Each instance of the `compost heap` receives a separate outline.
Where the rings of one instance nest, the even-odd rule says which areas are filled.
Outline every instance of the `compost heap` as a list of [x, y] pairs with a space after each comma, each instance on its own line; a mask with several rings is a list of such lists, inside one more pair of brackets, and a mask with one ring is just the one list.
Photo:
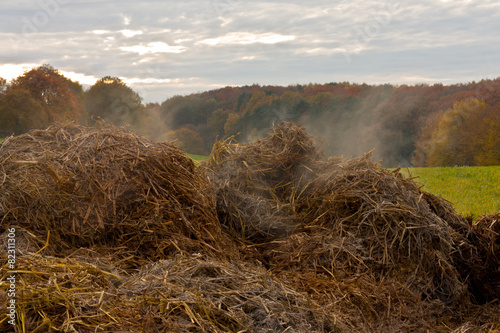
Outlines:
[[228, 251], [220, 246], [224, 239], [214, 211], [213, 200], [208, 193], [206, 182], [194, 171], [194, 164], [184, 153], [172, 145], [164, 142], [151, 142], [128, 131], [104, 125], [92, 128], [67, 124], [54, 126], [46, 130], [36, 130], [20, 136], [7, 138], [0, 148], [0, 172], [1, 184], [0, 203], [2, 226], [12, 226], [29, 231], [37, 249], [47, 246], [44, 254], [67, 255], [82, 247], [89, 248], [122, 257], [137, 257], [138, 263], [128, 260], [127, 264], [140, 265], [143, 258], [154, 260], [164, 257], [170, 253], [186, 250], [210, 249], [222, 253]]
[[[237, 144], [227, 140], [216, 144], [207, 163], [201, 168], [215, 188], [219, 220], [225, 229], [246, 241], [249, 248], [248, 257], [260, 261], [275, 275], [307, 294], [331, 313], [339, 314], [351, 331], [449, 331], [477, 311], [483, 315], [492, 314], [485, 319], [477, 319], [474, 329], [500, 329], [498, 300], [500, 296], [500, 282], [497, 217], [482, 217], [473, 228], [471, 220], [457, 215], [450, 203], [425, 191], [411, 179], [403, 177], [399, 170], [387, 171], [372, 161], [370, 153], [358, 159], [324, 158], [303, 129], [291, 123], [282, 123], [263, 139], [250, 144]], [[490, 303], [478, 310], [478, 304]]]
[[303, 128], [283, 122], [257, 143], [239, 144], [230, 139], [215, 144], [209, 160], [196, 170], [192, 161], [171, 144], [150, 141], [127, 130], [104, 125], [89, 128], [65, 123], [4, 140], [0, 148], [0, 239], [6, 245], [10, 227], [16, 229], [16, 326], [9, 325], [6, 308], [9, 264], [3, 251], [0, 296], [0, 330], [20, 332], [438, 332], [499, 332], [500, 328], [499, 214], [482, 216], [476, 221], [459, 216], [448, 202], [422, 190], [412, 179], [403, 177], [398, 170], [388, 172], [370, 160], [370, 154], [358, 159], [325, 158]]

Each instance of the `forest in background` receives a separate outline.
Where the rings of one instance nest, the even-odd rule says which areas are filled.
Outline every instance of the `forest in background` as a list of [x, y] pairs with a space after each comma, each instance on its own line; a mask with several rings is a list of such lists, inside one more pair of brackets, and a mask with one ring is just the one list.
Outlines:
[[0, 78], [0, 136], [16, 135], [38, 128], [45, 128], [55, 121], [73, 120], [85, 124], [91, 124], [100, 119], [119, 126], [128, 125], [147, 137], [158, 140], [177, 140], [178, 145], [193, 154], [208, 155], [215, 141], [234, 136], [239, 143], [256, 140], [271, 127], [283, 121], [291, 121], [305, 127], [308, 132], [323, 141], [322, 147], [326, 154], [338, 156], [359, 156], [373, 149], [375, 159], [380, 159], [385, 167], [410, 166], [500, 165], [500, 78], [463, 84], [445, 85], [441, 84], [425, 85], [379, 85], [355, 84], [347, 82], [282, 86], [262, 86], [257, 84], [240, 87], [229, 87], [183, 96], [175, 96], [160, 103], [143, 104], [141, 96], [116, 77], [104, 77], [86, 90], [77, 82], [71, 81], [48, 64], [29, 70], [10, 82]]

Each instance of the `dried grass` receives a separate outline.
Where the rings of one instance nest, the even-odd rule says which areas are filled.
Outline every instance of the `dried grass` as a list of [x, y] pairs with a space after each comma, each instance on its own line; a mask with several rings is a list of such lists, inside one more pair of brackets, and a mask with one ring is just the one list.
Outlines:
[[[6, 228], [16, 227], [17, 263], [17, 332], [455, 332], [500, 332], [500, 272], [499, 267], [500, 229], [499, 214], [484, 216], [474, 222], [457, 214], [450, 203], [422, 190], [412, 179], [404, 178], [398, 171], [388, 172], [372, 161], [370, 154], [355, 159], [325, 158], [303, 129], [290, 123], [282, 123], [260, 141], [243, 145], [230, 140], [216, 143], [209, 160], [196, 170], [191, 160], [175, 147], [165, 142], [151, 142], [128, 131], [104, 125], [90, 128], [67, 124], [6, 139], [0, 147], [0, 239], [7, 239]], [[2, 253], [0, 288], [0, 308], [7, 304], [7, 257]], [[0, 315], [0, 330], [8, 331], [7, 317]]]
[[[272, 276], [263, 268], [241, 263], [234, 263], [197, 256], [179, 255], [144, 266], [134, 274], [130, 276], [105, 262], [71, 258], [66, 259], [35, 255], [18, 258], [18, 266], [24, 268], [18, 271], [18, 301], [17, 305], [18, 331], [37, 332], [61, 331], [66, 332], [262, 332], [341, 332], [342, 324], [334, 315], [326, 312], [303, 294], [297, 292]], [[4, 330], [10, 326], [4, 321], [0, 326]], [[2, 304], [6, 302], [5, 295], [0, 293]]]
[[500, 213], [482, 215], [472, 224], [468, 233], [461, 237], [456, 250], [453, 254], [456, 265], [463, 278], [467, 282], [468, 287], [472, 294], [474, 303], [479, 304], [500, 300]]
[[371, 161], [371, 154], [352, 159], [334, 158], [324, 159], [302, 128], [283, 122], [264, 138], [251, 144], [230, 144], [223, 142], [215, 146], [210, 160], [206, 166], [208, 178], [214, 185], [218, 196], [217, 209], [221, 223], [240, 232], [256, 255], [272, 272], [335, 313], [349, 311], [346, 322], [352, 322], [352, 331], [416, 331], [422, 328], [432, 331], [438, 325], [453, 325], [467, 317], [474, 305], [469, 301], [475, 297], [468, 277], [459, 268], [473, 266], [484, 276], [487, 271], [483, 265], [475, 266], [481, 256], [463, 255], [461, 264], [456, 260], [460, 248], [477, 249], [476, 245], [467, 238], [471, 228], [467, 220], [456, 213], [448, 202], [422, 190], [411, 178], [407, 179], [397, 170], [390, 172], [382, 169], [379, 164]]
[[7, 138], [0, 147], [0, 218], [2, 225], [28, 230], [35, 235], [39, 247], [50, 244], [44, 253], [59, 256], [71, 253], [81, 247], [94, 247], [104, 249], [114, 254], [121, 252], [123, 257], [134, 257], [129, 263], [132, 268], [141, 265], [141, 257], [154, 260], [167, 256], [171, 252], [209, 250], [223, 254], [228, 251], [220, 246], [225, 240], [216, 217], [213, 198], [203, 179], [196, 173], [192, 161], [180, 150], [165, 142], [152, 142], [127, 130], [104, 125], [91, 128], [69, 124], [53, 125], [48, 130], [37, 130], [20, 136]]
[[319, 244], [329, 252], [314, 251], [314, 262], [308, 264], [324, 267], [330, 271], [343, 271], [345, 275], [365, 272], [377, 280], [396, 279], [423, 298], [438, 298], [447, 303], [462, 301], [466, 298], [466, 288], [460, 280], [451, 257], [453, 228], [433, 212], [419, 187], [410, 179], [405, 179], [398, 171], [390, 172], [383, 170], [378, 163], [371, 162], [370, 154], [358, 159], [341, 160], [333, 159], [320, 164], [318, 176], [309, 187], [309, 191], [305, 195], [301, 209], [309, 211], [311, 218], [302, 227], [311, 239], [305, 243]]
[[296, 126], [291, 123], [283, 123], [273, 129], [273, 133], [254, 143], [246, 144], [240, 144], [232, 143], [232, 138], [215, 144], [209, 159], [201, 168], [215, 188], [217, 199], [217, 212], [221, 223], [245, 239], [252, 242], [263, 242], [282, 237], [292, 233], [304, 217], [295, 210], [301, 195], [296, 189], [303, 188], [307, 185], [310, 171], [309, 165], [320, 156], [319, 151], [305, 131], [297, 131]]

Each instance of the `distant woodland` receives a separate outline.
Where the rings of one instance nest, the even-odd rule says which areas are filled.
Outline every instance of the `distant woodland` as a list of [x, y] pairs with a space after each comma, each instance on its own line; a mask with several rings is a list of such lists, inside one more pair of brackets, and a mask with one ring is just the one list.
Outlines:
[[462, 84], [446, 85], [373, 85], [344, 82], [322, 84], [292, 85], [286, 87], [253, 85], [240, 87], [229, 87], [183, 96], [175, 96], [160, 103], [143, 104], [141, 96], [116, 77], [103, 77], [88, 89], [60, 74], [58, 70], [47, 64], [28, 71], [10, 82], [0, 78], [0, 136], [18, 135], [33, 129], [42, 129], [54, 122], [71, 120], [90, 125], [100, 120], [120, 126], [127, 125], [146, 136], [158, 140], [177, 140], [178, 145], [193, 154], [208, 155], [215, 141], [232, 137], [240, 143], [258, 139], [272, 126], [283, 121], [292, 121], [305, 127], [310, 134], [317, 137], [327, 155], [358, 156], [374, 149], [374, 157], [387, 167], [410, 166], [500, 165], [500, 78]]

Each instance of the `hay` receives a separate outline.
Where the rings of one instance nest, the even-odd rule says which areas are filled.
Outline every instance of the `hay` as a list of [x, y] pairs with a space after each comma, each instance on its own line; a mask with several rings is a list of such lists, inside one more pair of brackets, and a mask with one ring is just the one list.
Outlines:
[[263, 242], [286, 236], [291, 233], [303, 218], [295, 209], [301, 193], [295, 190], [307, 184], [310, 168], [307, 166], [319, 156], [319, 152], [307, 134], [291, 123], [282, 123], [273, 129], [273, 133], [254, 143], [246, 144], [240, 144], [230, 143], [232, 138], [215, 144], [208, 162], [202, 166], [202, 170], [206, 173], [214, 187], [217, 198], [217, 210], [220, 222], [230, 230], [234, 230], [245, 239], [252, 242]]
[[500, 213], [480, 216], [470, 228], [469, 232], [461, 237], [454, 255], [454, 259], [457, 267], [463, 278], [467, 283], [473, 297], [473, 301], [477, 304], [483, 304], [500, 299]]
[[[262, 268], [241, 264], [237, 264], [196, 256], [177, 255], [167, 260], [163, 260], [141, 267], [137, 273], [127, 277], [125, 272], [112, 271], [103, 267], [103, 263], [72, 259], [65, 259], [34, 255], [18, 258], [18, 266], [23, 268], [18, 274], [19, 296], [17, 300], [18, 331], [46, 332], [51, 331], [76, 332], [271, 332], [341, 332], [342, 325], [332, 314], [328, 314], [303, 294], [297, 292], [274, 278]], [[0, 329], [7, 330], [10, 325], [5, 321], [0, 324]]]
[[[38, 246], [37, 236], [32, 233], [28, 230], [22, 229], [18, 229], [15, 233], [15, 247], [16, 255], [23, 256], [21, 255], [26, 255], [36, 253], [42, 249]], [[8, 238], [9, 231], [7, 230], [0, 235], [0, 244], [8, 244]], [[6, 253], [2, 252], [1, 255], [2, 259], [7, 259]]]
[[[17, 332], [456, 332], [500, 332], [499, 215], [485, 215], [474, 222], [457, 214], [450, 203], [423, 190], [413, 179], [403, 177], [398, 170], [388, 172], [372, 161], [370, 154], [355, 159], [325, 158], [302, 128], [290, 123], [282, 123], [260, 141], [241, 145], [230, 140], [216, 143], [209, 160], [196, 170], [191, 160], [169, 143], [149, 141], [128, 131], [104, 125], [92, 128], [67, 124], [6, 139], [0, 147], [0, 240], [5, 241], [7, 228], [16, 227], [17, 272]], [[0, 283], [0, 331], [11, 330], [3, 310], [7, 300], [7, 258], [2, 251]]]
[[1, 232], [8, 227], [24, 228], [34, 234], [40, 249], [47, 241], [50, 245], [44, 253], [59, 256], [63, 256], [81, 247], [97, 247], [113, 253], [121, 252], [123, 257], [133, 257], [129, 263], [131, 267], [140, 265], [140, 257], [154, 260], [167, 256], [170, 252], [210, 250], [221, 253], [228, 252], [220, 247], [225, 241], [215, 214], [213, 199], [205, 183], [194, 170], [193, 162], [181, 151], [166, 142], [152, 142], [127, 130], [104, 125], [97, 127], [86, 127], [73, 124], [58, 124], [44, 130], [36, 130], [20, 136], [7, 138], [0, 146], [0, 207]]
[[[470, 299], [475, 297], [468, 277], [460, 269], [474, 264], [480, 256], [469, 255], [461, 264], [457, 259], [460, 248], [478, 249], [468, 238], [471, 228], [466, 219], [458, 215], [447, 201], [424, 191], [411, 179], [404, 178], [398, 169], [392, 172], [384, 171], [378, 163], [371, 162], [371, 153], [356, 159], [324, 158], [302, 128], [289, 123], [283, 123], [274, 128], [268, 136], [251, 144], [229, 144], [223, 141], [216, 145], [204, 172], [216, 188], [218, 218], [230, 229], [236, 229], [256, 252], [252, 252], [251, 259], [255, 255], [275, 274], [335, 313], [350, 310], [345, 322], [351, 322], [353, 330], [410, 331], [423, 327], [432, 328], [445, 322], [459, 322], [467, 317], [473, 306]], [[481, 264], [477, 269], [483, 276], [489, 271]]]
[[[483, 238], [483, 248], [486, 252], [484, 256], [482, 256], [485, 260], [485, 264], [493, 270], [500, 268], [500, 212], [494, 214], [487, 214], [479, 217], [475, 222], [473, 226], [473, 230], [476, 235], [481, 235]], [[500, 296], [500, 294], [496, 295]]]
[[[216, 175], [212, 177], [218, 198], [217, 209], [221, 223], [241, 232], [246, 240], [257, 244], [272, 242], [270, 247], [263, 247], [267, 263], [275, 269], [302, 269], [306, 271], [317, 267], [333, 276], [365, 273], [377, 279], [394, 278], [424, 297], [439, 298], [446, 302], [455, 302], [466, 297], [466, 288], [461, 281], [451, 259], [453, 228], [432, 210], [443, 209], [448, 215], [453, 216], [455, 225], [467, 224], [437, 199], [432, 202], [432, 209], [426, 199], [435, 199], [432, 195], [425, 193], [410, 179], [405, 179], [398, 171], [388, 172], [382, 169], [379, 164], [370, 161], [370, 154], [358, 159], [323, 158], [303, 129], [290, 123], [282, 123], [264, 138], [254, 143], [242, 145], [222, 143], [216, 146], [207, 167]], [[289, 238], [283, 242], [273, 242], [296, 232], [303, 232], [306, 240], [297, 245]], [[290, 255], [301, 264], [299, 268], [293, 260], [288, 260]]]
[[[448, 303], [463, 300], [467, 290], [460, 279], [451, 259], [453, 230], [447, 222], [434, 214], [417, 185], [410, 179], [405, 179], [398, 171], [390, 172], [383, 170], [379, 164], [371, 162], [369, 154], [359, 159], [340, 160], [336, 159], [320, 163], [318, 176], [309, 187], [309, 191], [305, 195], [301, 209], [312, 212], [310, 220], [305, 223], [304, 230], [311, 237], [307, 243], [325, 245], [328, 252], [315, 251], [314, 260], [318, 260], [308, 267], [321, 266], [331, 271], [341, 270], [346, 274], [365, 272], [379, 280], [393, 277], [424, 298], [439, 298]], [[333, 244], [336, 250], [331, 250], [330, 244]]]

